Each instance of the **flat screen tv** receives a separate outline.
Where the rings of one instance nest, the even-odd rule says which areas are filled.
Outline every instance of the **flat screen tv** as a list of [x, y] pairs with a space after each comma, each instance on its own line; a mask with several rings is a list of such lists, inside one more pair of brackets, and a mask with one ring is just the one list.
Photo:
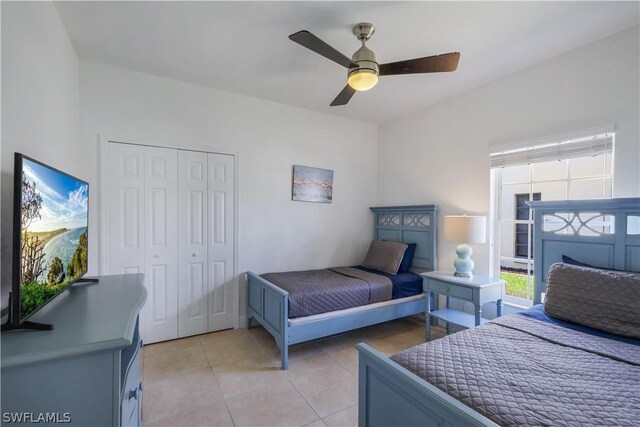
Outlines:
[[52, 329], [52, 325], [26, 321], [34, 314], [74, 283], [80, 281], [87, 272], [88, 260], [88, 207], [89, 183], [16, 152], [14, 174], [13, 275], [8, 322], [3, 325], [2, 330], [19, 329]]

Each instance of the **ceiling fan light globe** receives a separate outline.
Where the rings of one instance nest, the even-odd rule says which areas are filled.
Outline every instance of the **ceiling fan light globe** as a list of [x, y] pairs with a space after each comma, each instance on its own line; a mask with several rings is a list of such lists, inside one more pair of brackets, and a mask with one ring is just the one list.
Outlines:
[[348, 85], [354, 89], [358, 91], [364, 91], [368, 90], [372, 88], [377, 84], [378, 80], [378, 76], [376, 72], [372, 70], [364, 69], [360, 69], [362, 70], [357, 70], [349, 74], [348, 79]]

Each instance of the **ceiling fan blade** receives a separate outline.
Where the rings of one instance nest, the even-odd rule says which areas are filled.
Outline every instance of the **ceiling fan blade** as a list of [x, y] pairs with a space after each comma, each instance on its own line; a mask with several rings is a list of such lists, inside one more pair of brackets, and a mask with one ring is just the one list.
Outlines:
[[387, 75], [407, 74], [422, 73], [447, 72], [456, 71], [461, 53], [455, 52], [445, 54], [407, 60], [384, 64], [379, 65], [380, 76]]
[[349, 58], [337, 50], [308, 31], [302, 30], [289, 36], [289, 39], [323, 56], [347, 68], [356, 67], [358, 66]]
[[330, 105], [331, 106], [337, 106], [346, 105], [355, 93], [357, 91], [347, 84]]

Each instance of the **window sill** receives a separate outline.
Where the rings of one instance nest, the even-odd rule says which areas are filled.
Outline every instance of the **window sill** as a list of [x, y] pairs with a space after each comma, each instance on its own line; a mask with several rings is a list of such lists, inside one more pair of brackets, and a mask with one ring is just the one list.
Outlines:
[[508, 306], [513, 308], [521, 310], [525, 310], [531, 307], [532, 306], [527, 306], [511, 302], [505, 302], [507, 301], [503, 302], [504, 306]]
[[521, 309], [527, 309], [533, 306], [533, 302], [532, 301], [506, 295], [503, 299], [503, 304], [506, 305], [516, 308]]

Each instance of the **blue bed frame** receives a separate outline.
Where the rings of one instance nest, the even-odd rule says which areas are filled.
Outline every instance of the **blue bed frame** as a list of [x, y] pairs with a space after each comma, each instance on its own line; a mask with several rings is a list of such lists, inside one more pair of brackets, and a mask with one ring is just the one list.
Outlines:
[[[288, 346], [360, 328], [395, 319], [426, 312], [426, 298], [409, 299], [405, 302], [389, 305], [353, 312], [343, 310], [333, 313], [334, 316], [297, 324], [290, 324], [288, 314], [289, 304], [287, 292], [252, 272], [247, 272], [249, 328], [255, 322], [261, 324], [274, 338], [281, 352], [281, 367], [286, 370], [288, 366]], [[437, 205], [413, 205], [411, 206], [376, 207], [370, 208], [373, 213], [373, 239], [390, 240], [406, 243], [416, 243], [416, 249], [410, 270], [417, 272], [432, 271], [436, 268]], [[433, 299], [431, 304], [437, 304], [437, 300]]]
[[[595, 266], [640, 272], [640, 198], [551, 202], [529, 202], [534, 212], [534, 302], [539, 303], [546, 288], [546, 273], [550, 265], [561, 260], [564, 255]], [[364, 343], [357, 344], [359, 355], [359, 426], [496, 426], [493, 422]]]

